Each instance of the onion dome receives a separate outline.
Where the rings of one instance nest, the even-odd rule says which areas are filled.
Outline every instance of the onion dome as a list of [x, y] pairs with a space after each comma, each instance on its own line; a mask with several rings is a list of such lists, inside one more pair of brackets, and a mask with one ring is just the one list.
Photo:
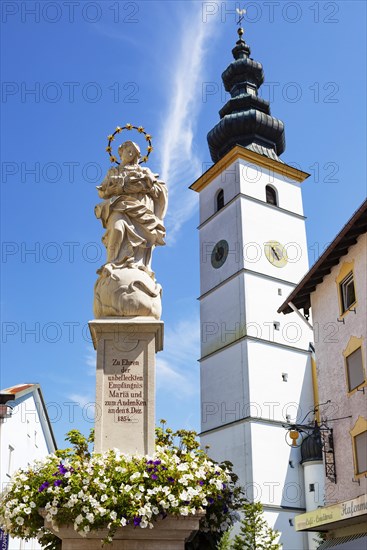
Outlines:
[[312, 461], [323, 461], [321, 434], [319, 428], [316, 426], [313, 432], [304, 439], [301, 445], [301, 463]]
[[239, 39], [232, 51], [234, 59], [223, 73], [222, 78], [226, 90], [232, 96], [219, 112], [221, 119], [216, 126], [209, 131], [207, 138], [210, 152], [213, 162], [217, 162], [221, 158], [235, 146], [240, 145], [261, 154], [279, 161], [278, 155], [282, 154], [285, 149], [285, 135], [283, 122], [271, 116], [269, 102], [258, 96], [258, 90], [264, 81], [263, 65], [250, 57], [251, 49], [242, 37], [244, 29], [238, 28]]

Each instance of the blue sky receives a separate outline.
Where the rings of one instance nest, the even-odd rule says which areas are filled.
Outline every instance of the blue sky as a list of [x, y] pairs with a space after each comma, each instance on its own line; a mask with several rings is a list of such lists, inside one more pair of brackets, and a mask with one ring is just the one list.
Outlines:
[[246, 6], [245, 38], [252, 48], [252, 57], [263, 63], [266, 80], [261, 94], [272, 103], [272, 114], [285, 122], [287, 148], [281, 159], [311, 173], [303, 188], [311, 265], [366, 196], [365, 129], [365, 36], [366, 4], [361, 1], [323, 2], [234, 2], [164, 1], [120, 2], [107, 0], [103, 2], [2, 2], [2, 129], [1, 133], [2, 179], [1, 183], [2, 277], [1, 299], [2, 335], [1, 388], [24, 382], [40, 382], [60, 447], [63, 443], [63, 434], [73, 426], [85, 431], [92, 425], [95, 359], [86, 324], [91, 317], [95, 271], [103, 262], [102, 229], [93, 212], [98, 197], [95, 189], [110, 165], [105, 151], [106, 137], [118, 125], [129, 123], [144, 126], [153, 136], [154, 149], [148, 165], [169, 184], [170, 204], [166, 221], [168, 246], [156, 250], [152, 264], [164, 291], [165, 351], [157, 357], [157, 418], [165, 417], [173, 427], [199, 428], [199, 315], [197, 298], [199, 294], [198, 243], [198, 196], [187, 188], [211, 163], [205, 138], [208, 131], [218, 120], [218, 111], [226, 100], [219, 76], [232, 59], [231, 50], [237, 37], [233, 8]]

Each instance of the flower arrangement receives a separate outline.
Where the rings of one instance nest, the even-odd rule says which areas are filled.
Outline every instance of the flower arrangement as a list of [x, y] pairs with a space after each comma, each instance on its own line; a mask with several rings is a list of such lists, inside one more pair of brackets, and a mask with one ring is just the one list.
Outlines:
[[156, 429], [157, 440], [156, 451], [153, 456], [136, 456], [126, 455], [114, 449], [102, 454], [91, 454], [87, 446], [93, 437], [86, 439], [77, 430], [72, 430], [66, 437], [75, 447], [48, 456], [43, 460], [15, 473], [9, 486], [0, 498], [0, 526], [11, 536], [29, 539], [37, 536], [43, 546], [52, 549], [57, 548], [58, 539], [43, 527], [43, 519], [39, 513], [40, 508], [56, 533], [60, 525], [73, 525], [76, 532], [85, 537], [90, 531], [108, 527], [108, 536], [105, 542], [111, 542], [117, 529], [129, 524], [138, 528], [154, 528], [155, 521], [168, 515], [185, 516], [199, 512], [206, 512], [201, 524], [201, 529], [220, 534], [232, 525], [236, 511], [242, 504], [241, 490], [236, 487], [236, 477], [227, 463], [218, 464], [208, 458], [207, 454], [199, 448], [195, 432], [180, 430], [175, 433], [165, 428], [162, 420], [162, 426]]

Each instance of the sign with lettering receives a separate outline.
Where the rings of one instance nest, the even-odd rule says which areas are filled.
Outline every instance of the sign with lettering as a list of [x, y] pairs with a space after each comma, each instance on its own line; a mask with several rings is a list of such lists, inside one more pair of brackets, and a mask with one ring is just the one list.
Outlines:
[[143, 367], [140, 360], [131, 360], [117, 356], [110, 359], [109, 369], [106, 369], [108, 386], [105, 392], [105, 398], [104, 402], [105, 412], [109, 415], [114, 415], [114, 422], [131, 423], [137, 423], [141, 420], [146, 404], [144, 397], [144, 378]]
[[303, 531], [307, 530], [312, 531], [317, 531], [320, 526], [367, 514], [367, 495], [365, 494], [354, 499], [338, 503], [334, 505], [321, 508], [295, 517], [295, 527], [296, 531]]
[[3, 530], [1, 528], [0, 530], [0, 550], [8, 550], [9, 546], [9, 535], [5, 534]]

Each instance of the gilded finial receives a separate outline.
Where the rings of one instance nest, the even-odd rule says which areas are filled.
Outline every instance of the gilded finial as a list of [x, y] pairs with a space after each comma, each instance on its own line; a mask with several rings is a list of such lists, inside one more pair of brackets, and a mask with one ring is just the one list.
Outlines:
[[244, 8], [242, 9], [236, 8], [236, 11], [239, 17], [237, 23], [238, 27], [239, 27], [237, 31], [238, 34], [240, 39], [244, 33], [244, 30], [241, 25], [242, 22], [246, 13], [246, 9]]

